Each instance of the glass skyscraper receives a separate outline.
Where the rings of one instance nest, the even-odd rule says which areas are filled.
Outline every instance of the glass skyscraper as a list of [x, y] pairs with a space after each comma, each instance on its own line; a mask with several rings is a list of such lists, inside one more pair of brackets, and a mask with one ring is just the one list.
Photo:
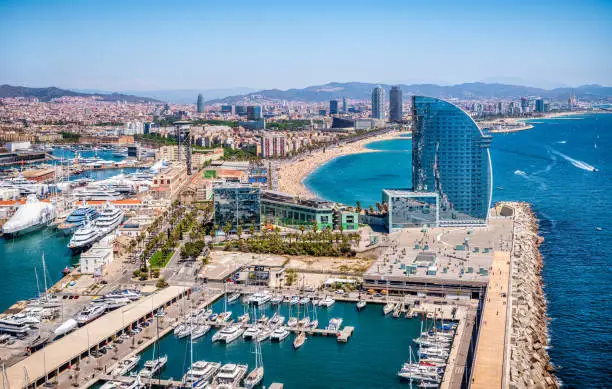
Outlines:
[[483, 133], [468, 114], [453, 104], [436, 98], [412, 96], [413, 133], [413, 159], [412, 174], [413, 192], [433, 192], [438, 194], [439, 208], [439, 225], [463, 225], [486, 224], [492, 196], [492, 170], [489, 149], [492, 137]]
[[389, 118], [391, 122], [401, 122], [403, 115], [403, 106], [402, 91], [399, 86], [393, 86], [390, 91]]
[[378, 86], [373, 89], [372, 94], [372, 118], [377, 119], [385, 119], [385, 93], [383, 87]]

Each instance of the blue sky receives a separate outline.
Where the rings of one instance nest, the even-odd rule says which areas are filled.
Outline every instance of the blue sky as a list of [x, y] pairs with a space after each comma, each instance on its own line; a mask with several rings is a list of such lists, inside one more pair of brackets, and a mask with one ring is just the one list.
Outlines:
[[346, 1], [342, 0], [320, 1], [206, 1], [106, 0], [100, 1], [0, 0], [0, 83], [111, 90], [200, 89], [241, 87], [286, 89], [335, 81], [445, 83], [501, 80], [546, 87], [564, 84], [575, 86], [587, 83], [612, 84], [612, 1], [456, 1]]

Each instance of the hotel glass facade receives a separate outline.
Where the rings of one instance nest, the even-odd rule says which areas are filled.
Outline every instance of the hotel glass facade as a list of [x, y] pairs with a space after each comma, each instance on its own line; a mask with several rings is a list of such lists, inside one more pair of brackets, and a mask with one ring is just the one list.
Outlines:
[[440, 225], [477, 225], [486, 223], [491, 202], [492, 192], [492, 173], [489, 149], [492, 138], [481, 131], [469, 115], [453, 104], [436, 98], [413, 96], [412, 101], [413, 129], [413, 159], [412, 174], [413, 192], [435, 192], [438, 196]]
[[246, 229], [252, 226], [259, 230], [260, 225], [260, 189], [249, 185], [235, 184], [228, 184], [219, 186], [213, 188], [214, 202], [214, 223], [222, 230], [225, 225], [229, 222], [234, 232], [239, 225]]
[[411, 228], [427, 226], [436, 228], [439, 224], [439, 210], [438, 197], [437, 193], [418, 193], [409, 191], [384, 189], [383, 192], [383, 202], [388, 205], [387, 230], [391, 232], [404, 228]]

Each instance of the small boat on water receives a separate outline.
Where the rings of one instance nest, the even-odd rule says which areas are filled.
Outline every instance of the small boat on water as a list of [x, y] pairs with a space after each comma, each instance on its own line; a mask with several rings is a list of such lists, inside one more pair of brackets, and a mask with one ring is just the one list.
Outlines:
[[395, 306], [394, 304], [389, 302], [390, 303], [385, 304], [385, 305], [383, 308], [383, 313], [385, 316], [392, 312]]
[[342, 318], [331, 318], [329, 321], [328, 325], [326, 328], [327, 330], [334, 331], [340, 331], [340, 330], [343, 320]]
[[283, 297], [279, 295], [278, 295], [276, 296], [275, 296], [270, 300], [271, 304], [276, 305], [281, 304], [283, 300]]
[[220, 313], [216, 319], [217, 322], [221, 324], [224, 323], [228, 322], [231, 316], [232, 316], [232, 312], [230, 311], [226, 311], [221, 313]]
[[228, 344], [234, 341], [240, 337], [245, 331], [241, 326], [236, 324], [231, 324], [233, 325], [228, 325], [220, 330], [213, 336], [212, 341], [214, 342], [219, 341]]
[[105, 382], [99, 389], [141, 389], [146, 388], [141, 382], [139, 377], [135, 377], [133, 381], [113, 380]]
[[240, 294], [239, 292], [235, 292], [228, 296], [227, 300], [228, 304], [230, 304], [236, 301], [240, 298]]
[[303, 331], [299, 333], [294, 340], [293, 344], [293, 348], [295, 349], [299, 349], [305, 342], [306, 338], [306, 335], [304, 331]]
[[249, 313], [246, 313], [238, 317], [238, 323], [248, 323], [250, 319], [250, 317]]
[[196, 340], [206, 335], [211, 328], [211, 326], [207, 325], [198, 325], [193, 328], [191, 332], [191, 338], [192, 340]]
[[125, 375], [129, 372], [136, 367], [141, 358], [139, 354], [134, 356], [130, 357], [123, 360], [119, 361], [115, 368], [112, 371], [110, 375], [113, 376], [121, 376]]
[[217, 362], [197, 361], [191, 364], [190, 368], [187, 372], [183, 377], [183, 382], [192, 385], [189, 387], [204, 387], [212, 382], [214, 375], [220, 370], [221, 364]]
[[361, 300], [357, 302], [356, 307], [357, 310], [360, 311], [364, 308], [366, 307], [366, 301], [362, 300]]
[[329, 296], [326, 296], [323, 300], [319, 301], [319, 303], [318, 305], [322, 307], [331, 307], [335, 302], [335, 300]]
[[294, 317], [290, 317], [287, 323], [287, 326], [291, 328], [292, 327], [294, 327], [298, 325], [298, 319]]

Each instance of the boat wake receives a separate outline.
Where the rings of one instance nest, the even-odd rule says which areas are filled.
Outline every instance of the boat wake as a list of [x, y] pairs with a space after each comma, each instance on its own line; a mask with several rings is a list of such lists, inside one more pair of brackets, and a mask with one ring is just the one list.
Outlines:
[[577, 160], [566, 155], [556, 150], [551, 148], [550, 151], [554, 154], [559, 156], [569, 162], [574, 166], [580, 169], [593, 172], [599, 171], [595, 167], [583, 161]]
[[567, 142], [566, 140], [563, 140], [559, 141], [555, 142], [555, 143], [560, 144], [566, 144]]
[[544, 182], [542, 178], [532, 175], [530, 175], [525, 172], [521, 170], [515, 170], [514, 174], [520, 176], [524, 178], [528, 181], [534, 184], [538, 185], [539, 189], [544, 191], [548, 189], [548, 185]]

